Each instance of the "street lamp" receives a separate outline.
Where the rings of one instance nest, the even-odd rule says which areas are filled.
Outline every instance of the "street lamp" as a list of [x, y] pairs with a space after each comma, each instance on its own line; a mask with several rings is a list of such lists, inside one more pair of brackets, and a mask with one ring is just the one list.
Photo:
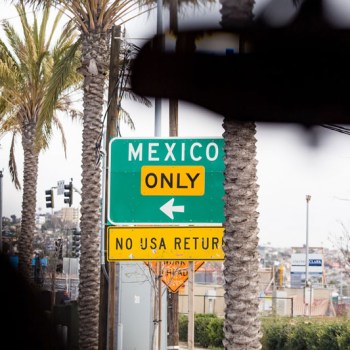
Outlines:
[[309, 283], [309, 275], [308, 271], [309, 263], [309, 203], [311, 199], [311, 195], [306, 195], [306, 235], [305, 256], [305, 288], [304, 297], [305, 305], [307, 304], [306, 291], [308, 286], [310, 290], [309, 311], [309, 316], [311, 316], [311, 292], [312, 294], [311, 287], [311, 283]]
[[308, 280], [308, 266], [309, 244], [308, 240], [309, 240], [309, 217], [309, 203], [311, 199], [311, 197], [310, 195], [306, 195], [306, 237], [305, 256], [305, 285], [307, 288]]

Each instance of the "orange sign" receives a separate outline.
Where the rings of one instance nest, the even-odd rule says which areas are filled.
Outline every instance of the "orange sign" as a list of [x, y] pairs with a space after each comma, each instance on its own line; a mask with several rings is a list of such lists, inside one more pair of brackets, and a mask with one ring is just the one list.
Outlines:
[[[164, 262], [159, 262], [161, 265], [162, 280], [165, 285], [174, 293], [178, 291], [188, 279], [188, 271], [189, 261], [162, 261]], [[206, 261], [194, 261], [194, 271], [197, 271]], [[157, 262], [145, 262], [145, 264], [151, 268], [155, 274]]]

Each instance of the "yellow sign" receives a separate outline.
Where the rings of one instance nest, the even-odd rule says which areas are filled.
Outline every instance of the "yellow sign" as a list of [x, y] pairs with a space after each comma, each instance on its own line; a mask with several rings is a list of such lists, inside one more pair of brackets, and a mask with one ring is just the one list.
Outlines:
[[163, 196], [167, 195], [178, 196], [203, 196], [205, 192], [205, 170], [204, 166], [142, 166], [141, 171], [141, 194], [145, 196]]
[[[188, 279], [188, 271], [189, 261], [165, 261], [160, 263], [161, 264], [161, 268], [162, 282], [174, 293], [178, 291]], [[194, 261], [194, 271], [197, 271], [204, 263], [204, 261]], [[149, 263], [145, 263], [148, 267], [149, 265], [155, 274], [157, 262], [151, 262]]]
[[224, 260], [224, 254], [222, 248], [223, 233], [224, 227], [117, 227], [111, 226], [107, 228], [107, 261], [131, 261], [182, 260], [201, 260], [205, 261], [214, 260]]

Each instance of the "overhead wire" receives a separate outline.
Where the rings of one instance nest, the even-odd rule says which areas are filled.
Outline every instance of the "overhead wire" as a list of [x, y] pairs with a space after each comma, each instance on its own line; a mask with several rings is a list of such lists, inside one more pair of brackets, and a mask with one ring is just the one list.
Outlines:
[[341, 133], [348, 135], [350, 135], [350, 128], [338, 125], [332, 124], [320, 124], [321, 127]]

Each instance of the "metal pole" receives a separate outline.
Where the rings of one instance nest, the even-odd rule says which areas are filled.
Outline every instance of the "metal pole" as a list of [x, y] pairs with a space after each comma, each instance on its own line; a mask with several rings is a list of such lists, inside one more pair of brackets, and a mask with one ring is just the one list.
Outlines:
[[158, 350], [161, 350], [162, 346], [161, 347], [162, 341], [162, 262], [158, 262]]
[[[156, 275], [157, 275], [155, 287], [158, 291], [158, 304], [157, 323], [153, 323], [157, 325], [157, 341], [154, 346], [159, 350], [161, 349], [161, 344], [162, 340], [161, 331], [162, 324], [161, 319], [161, 313], [162, 291], [161, 268], [161, 262], [157, 262]], [[156, 137], [161, 136], [161, 99], [156, 97], [155, 102], [155, 129], [154, 133]], [[159, 35], [163, 33], [163, 0], [157, 0], [157, 34]], [[162, 41], [157, 44], [163, 49]], [[155, 290], [155, 297], [157, 294]], [[156, 299], [155, 302], [156, 305]]]
[[[103, 301], [103, 322], [106, 322], [106, 329], [103, 324], [101, 326], [103, 333], [100, 337], [100, 347], [112, 350], [118, 347], [118, 326], [115, 322], [119, 313], [118, 303], [119, 293], [119, 281], [117, 277], [120, 267], [119, 263], [111, 262], [108, 265], [108, 281], [101, 273], [101, 280], [104, 289], [101, 294], [105, 300], [106, 293], [108, 299]], [[117, 124], [119, 107], [118, 102], [118, 91], [116, 86], [119, 78], [119, 60], [120, 50], [121, 26], [113, 26], [111, 32], [110, 71], [108, 97], [109, 104], [107, 116], [106, 135], [106, 151], [105, 164], [107, 168], [109, 164], [109, 143], [112, 138], [118, 136], [117, 131]], [[104, 218], [107, 222], [106, 212], [108, 212], [108, 195], [107, 191], [109, 181], [108, 172], [105, 172], [104, 192], [105, 196], [104, 201]], [[105, 268], [105, 251], [102, 252], [103, 260], [102, 270]], [[105, 234], [102, 231], [102, 236]]]
[[311, 199], [311, 197], [310, 195], [306, 195], [306, 237], [305, 256], [306, 256], [305, 261], [305, 286], [307, 286], [308, 282], [308, 267], [309, 245], [309, 203]]
[[0, 171], [0, 254], [2, 251], [2, 201], [3, 197], [2, 195], [3, 191], [3, 187], [2, 183], [3, 179], [3, 173], [1, 169]]
[[[155, 102], [155, 136], [161, 136], [161, 99], [156, 97]], [[159, 35], [163, 33], [163, 0], [157, 0], [157, 34]], [[162, 48], [163, 48], [163, 44], [161, 40], [158, 44]]]
[[[309, 284], [309, 275], [308, 271], [309, 263], [309, 203], [311, 199], [311, 197], [310, 195], [306, 195], [306, 237], [305, 256], [305, 288], [307, 288]], [[307, 303], [306, 299], [305, 301], [305, 305]], [[311, 294], [311, 288], [310, 290], [310, 296]]]
[[194, 263], [193, 261], [189, 261], [188, 272], [188, 277], [189, 275], [188, 282], [188, 350], [193, 350], [194, 348]]

